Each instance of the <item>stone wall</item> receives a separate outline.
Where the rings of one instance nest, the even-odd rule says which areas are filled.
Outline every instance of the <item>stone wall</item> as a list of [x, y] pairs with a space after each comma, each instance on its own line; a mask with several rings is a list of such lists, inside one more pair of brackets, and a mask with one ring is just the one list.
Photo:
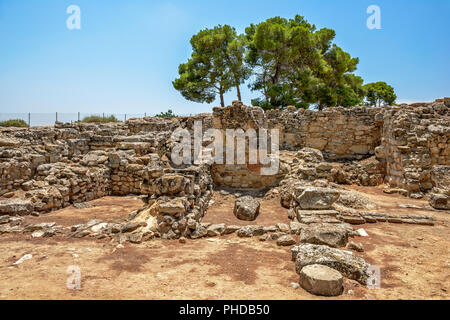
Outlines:
[[[358, 160], [370, 157], [375, 154], [375, 149], [381, 142], [382, 113], [383, 109], [379, 108], [358, 107], [349, 109], [339, 108], [333, 108], [318, 112], [289, 107], [283, 110], [271, 110], [265, 113], [261, 108], [245, 106], [238, 102], [234, 102], [232, 106], [214, 109], [213, 118], [214, 128], [222, 130], [224, 136], [226, 129], [255, 129], [262, 128], [279, 130], [280, 150], [300, 150], [306, 147], [321, 151], [326, 160]], [[281, 162], [278, 174], [266, 176], [260, 174], [261, 165], [250, 164], [248, 163], [237, 165], [214, 164], [211, 172], [214, 182], [218, 185], [235, 188], [264, 188], [275, 184], [288, 173], [288, 169]], [[370, 171], [365, 179], [363, 173], [357, 173], [364, 185], [372, 185], [382, 183], [383, 175], [379, 172], [384, 168], [376, 163], [374, 168], [357, 164], [349, 167], [364, 171], [367, 167]], [[339, 176], [339, 172], [333, 172], [334, 180], [347, 181], [358, 181], [358, 177]], [[307, 173], [317, 177], [316, 172], [309, 169]], [[322, 166], [329, 172], [333, 168], [329, 166]], [[369, 176], [378, 175], [370, 181]], [[248, 155], [248, 143], [246, 146]]]
[[[265, 167], [262, 163], [249, 164], [247, 147], [245, 164], [238, 165], [214, 164], [203, 169], [214, 181], [216, 185], [234, 188], [266, 188], [286, 177], [308, 180], [323, 179], [339, 183], [354, 183], [364, 185], [378, 185], [384, 182], [412, 197], [420, 197], [434, 189], [434, 194], [439, 195], [439, 203], [449, 198], [447, 190], [439, 182], [438, 173], [445, 176], [447, 169], [438, 170], [432, 175], [433, 169], [440, 165], [446, 168], [450, 165], [450, 118], [449, 113], [450, 99], [446, 98], [429, 103], [380, 108], [357, 107], [349, 109], [333, 108], [318, 112], [307, 110], [295, 110], [291, 107], [281, 110], [274, 110], [264, 113], [259, 107], [248, 107], [239, 102], [225, 108], [214, 108], [213, 113], [170, 119], [153, 118], [131, 119], [124, 123], [102, 124], [57, 124], [51, 127], [41, 127], [28, 129], [0, 128], [0, 202], [6, 198], [21, 199], [20, 206], [28, 208], [33, 212], [45, 212], [108, 195], [150, 194], [144, 183], [149, 168], [162, 161], [165, 171], [184, 170], [190, 166], [178, 167], [171, 163], [170, 155], [174, 142], [169, 138], [176, 128], [186, 128], [192, 133], [195, 121], [202, 121], [203, 131], [213, 127], [225, 133], [226, 129], [254, 129], [258, 134], [259, 128], [280, 129], [280, 149], [294, 152], [294, 158], [301, 158], [298, 152], [304, 148], [314, 148], [322, 153], [324, 157], [313, 163], [306, 159], [291, 159], [289, 163], [281, 160], [278, 174], [262, 175], [260, 170]], [[207, 195], [196, 195], [196, 199], [186, 210], [186, 215], [194, 212], [196, 217], [201, 217], [206, 204], [197, 208], [199, 201], [206, 202]], [[20, 205], [11, 200], [2, 211], [9, 212]], [[194, 180], [193, 185], [208, 186]]]
[[[262, 168], [271, 166], [262, 163], [258, 150], [256, 150], [258, 157], [256, 163], [249, 162], [249, 153], [254, 150], [250, 150], [248, 137], [245, 138], [245, 164], [238, 164], [237, 157], [238, 148], [240, 148], [237, 143], [238, 139], [234, 138], [235, 147], [234, 162], [233, 164], [227, 164], [226, 159], [227, 129], [241, 130], [246, 133], [249, 130], [254, 130], [257, 140], [260, 133], [260, 129], [268, 129], [268, 123], [263, 110], [258, 107], [250, 107], [243, 105], [240, 101], [235, 101], [232, 106], [221, 108], [213, 108], [213, 126], [222, 133], [224, 150], [223, 155], [223, 164], [213, 163], [211, 171], [212, 178], [216, 185], [224, 186], [234, 188], [265, 188], [275, 184], [283, 175], [283, 170], [278, 170], [278, 174], [262, 174]], [[267, 133], [267, 146], [270, 151], [270, 132]]]
[[299, 109], [298, 111], [291, 107], [289, 107], [284, 110], [271, 110], [266, 113], [268, 124], [270, 128], [279, 128], [282, 133], [280, 136], [280, 144], [282, 148], [298, 150], [305, 147], [312, 148], [322, 151], [325, 158], [329, 160], [344, 160], [361, 159], [373, 155], [375, 148], [380, 144], [381, 134], [382, 118], [380, 113], [384, 110], [380, 108], [358, 107], [348, 109], [340, 108], [332, 108], [322, 111], [318, 111]]
[[383, 115], [383, 124], [381, 145], [376, 151], [378, 158], [384, 160], [386, 164], [386, 181], [391, 187], [403, 189], [411, 197], [421, 197], [433, 188], [431, 173], [434, 166], [441, 165], [450, 165], [450, 115], [449, 111], [450, 99], [442, 99], [431, 103], [422, 103], [410, 105], [402, 105], [386, 109]]
[[174, 119], [165, 119], [148, 117], [143, 119], [131, 119], [124, 123], [100, 124], [58, 124], [53, 127], [38, 127], [29, 129], [15, 128], [0, 128], [0, 197], [19, 196], [28, 200], [34, 212], [45, 212], [65, 207], [73, 203], [88, 201], [107, 195], [142, 194], [141, 185], [146, 168], [154, 157], [170, 152], [167, 145], [172, 131], [178, 127], [192, 128], [195, 119], [201, 119], [207, 128], [212, 126], [212, 117], [206, 114], [190, 117], [181, 117]]

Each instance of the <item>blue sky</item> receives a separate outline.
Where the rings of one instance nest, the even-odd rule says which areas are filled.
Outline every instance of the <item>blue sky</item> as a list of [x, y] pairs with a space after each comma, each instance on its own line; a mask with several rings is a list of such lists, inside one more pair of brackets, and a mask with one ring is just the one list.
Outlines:
[[[449, 24], [450, 0], [258, 0], [230, 0], [226, 1], [186, 0], [179, 1], [123, 0], [0, 0], [0, 113], [13, 112], [60, 112], [155, 113], [172, 109], [179, 114], [191, 114], [210, 111], [217, 101], [210, 105], [186, 101], [172, 86], [171, 82], [177, 75], [178, 66], [190, 56], [189, 38], [203, 28], [221, 24], [231, 24], [241, 33], [246, 26], [277, 15], [289, 18], [299, 14], [318, 27], [328, 27], [336, 30], [336, 43], [352, 55], [360, 58], [357, 74], [363, 77], [366, 82], [385, 81], [394, 86], [399, 101], [430, 101], [450, 94], [450, 29]], [[366, 27], [367, 7], [374, 4], [381, 8], [381, 30], [370, 30]], [[81, 7], [81, 30], [67, 30], [67, 7], [71, 4]], [[243, 87], [243, 99], [246, 104], [258, 95]], [[227, 105], [236, 97], [233, 90], [225, 96]]]

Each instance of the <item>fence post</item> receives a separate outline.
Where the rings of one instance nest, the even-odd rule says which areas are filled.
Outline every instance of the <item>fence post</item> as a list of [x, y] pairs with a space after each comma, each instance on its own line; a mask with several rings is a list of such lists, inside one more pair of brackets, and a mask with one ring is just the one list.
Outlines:
[[127, 119], [127, 115], [125, 113], [125, 122]]
[[102, 118], [103, 116], [103, 121], [105, 118], [105, 114], [103, 112]]
[[54, 122], [58, 122], [58, 112], [56, 112], [56, 121]]
[[28, 126], [31, 127], [31, 113], [28, 113]]

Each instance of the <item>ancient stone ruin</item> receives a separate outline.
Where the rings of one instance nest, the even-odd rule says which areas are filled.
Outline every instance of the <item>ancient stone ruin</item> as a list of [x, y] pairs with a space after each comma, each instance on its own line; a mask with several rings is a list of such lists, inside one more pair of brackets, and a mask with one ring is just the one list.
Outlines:
[[[167, 119], [148, 117], [112, 124], [58, 123], [54, 126], [26, 129], [0, 128], [0, 233], [28, 233], [35, 237], [50, 237], [54, 236], [107, 238], [138, 243], [156, 238], [177, 239], [212, 237], [235, 233], [239, 237], [260, 237], [261, 241], [275, 240], [279, 246], [291, 246], [298, 243], [292, 236], [298, 236], [300, 244], [291, 249], [302, 287], [315, 294], [334, 295], [342, 293], [342, 276], [364, 283], [369, 277], [367, 262], [345, 250], [349, 237], [361, 235], [352, 226], [378, 222], [434, 225], [434, 218], [422, 215], [391, 215], [374, 211], [363, 197], [345, 189], [345, 185], [376, 186], [385, 184], [384, 192], [401, 194], [406, 197], [429, 199], [430, 210], [450, 210], [450, 97], [433, 102], [378, 108], [370, 107], [330, 108], [323, 111], [297, 110], [292, 107], [264, 112], [261, 108], [246, 106], [237, 101], [225, 108], [214, 108], [213, 113]], [[258, 136], [261, 130], [278, 129], [279, 169], [273, 174], [262, 174], [268, 163], [249, 163], [251, 149], [246, 139], [245, 164], [207, 163], [175, 164], [171, 155], [177, 142], [172, 135], [177, 128], [185, 129], [194, 136], [194, 124], [201, 121], [203, 134], [209, 129], [216, 129], [225, 136], [227, 129], [253, 129]], [[241, 226], [203, 223], [214, 190], [219, 188], [242, 192], [250, 195], [254, 192], [279, 197], [281, 205], [289, 209], [290, 225], [281, 223], [270, 227], [255, 225]], [[29, 215], [37, 216], [70, 206], [82, 206], [87, 202], [108, 195], [120, 196], [135, 195], [143, 200], [143, 207], [118, 221], [93, 220], [86, 224], [64, 227], [49, 223], [25, 225], [22, 217]], [[234, 207], [236, 219], [252, 221], [259, 215], [259, 204], [243, 197]], [[275, 139], [270, 133], [268, 140]]]

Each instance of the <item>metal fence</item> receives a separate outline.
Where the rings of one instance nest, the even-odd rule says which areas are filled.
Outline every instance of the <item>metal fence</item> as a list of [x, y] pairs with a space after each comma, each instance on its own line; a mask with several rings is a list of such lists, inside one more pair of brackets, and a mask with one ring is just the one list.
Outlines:
[[[114, 116], [120, 121], [125, 121], [131, 118], [141, 118], [147, 116], [155, 116], [155, 114], [146, 113], [134, 114], [102, 113], [62, 113], [56, 112], [54, 113], [0, 113], [0, 122], [8, 120], [12, 120], [19, 119], [25, 121], [30, 127], [54, 125], [56, 121], [66, 123], [71, 123], [82, 120], [86, 117], [93, 116], [98, 116], [104, 118]], [[180, 116], [187, 116], [187, 114], [177, 115]]]

